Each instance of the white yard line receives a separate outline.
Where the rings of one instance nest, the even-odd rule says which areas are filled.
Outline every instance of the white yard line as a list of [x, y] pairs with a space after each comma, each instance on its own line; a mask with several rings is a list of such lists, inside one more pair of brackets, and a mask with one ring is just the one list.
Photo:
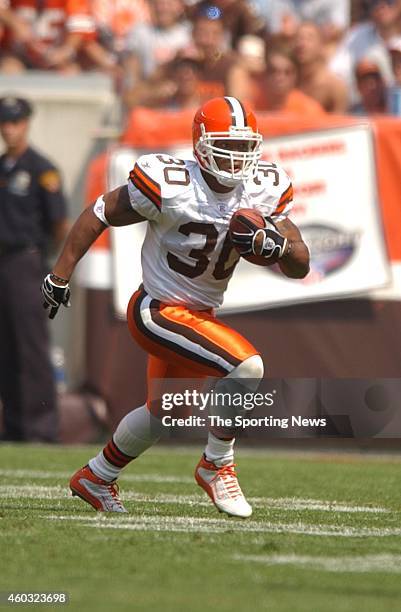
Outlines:
[[376, 555], [332, 557], [312, 556], [291, 554], [287, 555], [235, 555], [233, 558], [242, 562], [254, 562], [266, 565], [289, 565], [318, 570], [333, 572], [358, 573], [374, 572], [385, 573], [401, 573], [401, 555], [384, 554]]
[[[255, 508], [262, 508], [267, 506], [280, 509], [297, 510], [311, 510], [341, 512], [350, 512], [385, 513], [390, 511], [383, 507], [359, 506], [333, 500], [320, 500], [297, 498], [298, 497], [288, 498], [250, 497], [249, 500]], [[122, 483], [127, 482], [145, 482], [160, 484], [194, 484], [194, 479], [191, 477], [157, 474], [145, 474], [124, 474], [121, 479]], [[71, 476], [71, 472], [53, 471], [23, 470], [0, 469], [0, 476], [12, 478], [53, 479], [62, 479], [68, 482]], [[137, 499], [127, 497], [131, 493], [125, 492], [124, 499]]]
[[[384, 507], [357, 506], [347, 505], [334, 501], [330, 501], [296, 498], [284, 498], [250, 497], [249, 500], [254, 508], [272, 508], [293, 511], [326, 511], [344, 513], [386, 513], [391, 512]], [[60, 499], [70, 497], [69, 488], [58, 485], [54, 486], [32, 485], [0, 485], [0, 498]], [[205, 501], [205, 495], [185, 495], [163, 494], [150, 495], [128, 491], [122, 491], [123, 501], [132, 501], [140, 503], [181, 504], [209, 506], [211, 502]]]
[[[53, 471], [25, 470], [0, 469], [0, 477], [19, 478], [46, 479], [63, 479], [67, 481], [71, 478], [73, 472]], [[132, 482], [143, 482], [164, 483], [185, 484], [194, 482], [193, 478], [189, 477], [174, 476], [159, 474], [145, 474], [124, 474], [122, 478], [123, 481]]]
[[268, 506], [281, 509], [300, 510], [312, 510], [338, 512], [353, 513], [386, 513], [390, 511], [386, 508], [380, 507], [364, 506], [350, 505], [335, 501], [316, 500], [308, 498], [299, 498], [295, 497], [291, 498], [277, 498], [255, 497], [248, 500], [256, 507], [263, 507]]
[[[41, 499], [66, 499], [71, 497], [71, 492], [67, 487], [59, 486], [25, 485], [0, 485], [0, 498], [11, 498], [16, 499], [20, 498]], [[203, 505], [209, 506], [210, 502], [205, 501], [205, 496], [201, 494], [199, 495], [175, 495], [165, 494], [149, 495], [128, 491], [124, 491], [123, 495], [124, 501], [132, 501], [146, 503]]]
[[149, 516], [134, 516], [130, 517], [125, 515], [114, 516], [60, 515], [51, 514], [40, 517], [46, 520], [80, 522], [82, 526], [105, 529], [115, 529], [139, 531], [197, 532], [218, 533], [228, 532], [281, 533], [288, 533], [317, 536], [352, 537], [376, 537], [401, 536], [401, 528], [368, 528], [318, 524], [312, 525], [306, 524], [299, 521], [291, 523], [274, 523], [267, 521], [254, 521], [250, 520], [244, 521], [232, 519], [216, 519], [176, 516], [159, 517]]

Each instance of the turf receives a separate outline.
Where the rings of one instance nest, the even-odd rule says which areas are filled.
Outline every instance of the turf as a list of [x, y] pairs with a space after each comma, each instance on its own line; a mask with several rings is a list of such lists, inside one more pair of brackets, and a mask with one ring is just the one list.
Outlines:
[[[303, 611], [308, 612], [387, 611], [400, 609], [401, 589], [400, 458], [387, 456], [311, 454], [297, 454], [239, 451], [237, 456], [241, 485], [255, 507], [250, 520], [231, 519], [218, 513], [192, 479], [193, 468], [199, 458], [199, 451], [161, 447], [153, 450], [128, 467], [120, 483], [130, 515], [105, 515], [96, 513], [80, 499], [68, 497], [67, 477], [96, 452], [93, 447], [57, 447], [3, 444], [0, 448], [0, 538], [1, 558], [0, 591], [69, 592], [68, 610], [97, 611], [185, 611]], [[38, 609], [44, 606], [30, 605], [29, 609]]]

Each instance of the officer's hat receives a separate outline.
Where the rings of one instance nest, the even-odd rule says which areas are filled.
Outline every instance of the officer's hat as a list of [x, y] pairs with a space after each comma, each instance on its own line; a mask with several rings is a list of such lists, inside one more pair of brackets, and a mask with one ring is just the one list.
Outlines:
[[0, 98], [0, 123], [11, 121], [18, 121], [30, 117], [32, 113], [32, 107], [30, 103], [25, 99], [17, 97], [11, 96], [8, 96]]

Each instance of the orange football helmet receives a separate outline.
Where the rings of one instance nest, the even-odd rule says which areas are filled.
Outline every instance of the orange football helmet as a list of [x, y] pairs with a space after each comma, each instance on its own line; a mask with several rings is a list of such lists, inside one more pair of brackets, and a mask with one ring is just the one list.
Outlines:
[[[239, 182], [247, 179], [254, 175], [262, 152], [262, 137], [258, 132], [256, 118], [249, 106], [232, 97], [227, 96], [209, 100], [200, 107], [195, 115], [192, 128], [194, 155], [203, 170], [217, 178], [218, 182], [226, 186], [236, 186]], [[224, 148], [227, 143], [223, 141], [238, 141], [238, 151], [232, 143], [232, 148]], [[246, 151], [242, 144], [247, 142]]]

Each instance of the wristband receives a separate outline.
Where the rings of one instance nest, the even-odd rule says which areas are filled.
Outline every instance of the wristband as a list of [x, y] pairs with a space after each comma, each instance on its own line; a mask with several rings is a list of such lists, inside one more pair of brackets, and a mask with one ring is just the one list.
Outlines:
[[56, 283], [63, 283], [67, 285], [68, 285], [69, 281], [66, 279], [60, 277], [53, 273], [51, 273], [50, 276], [51, 281], [53, 281]]

